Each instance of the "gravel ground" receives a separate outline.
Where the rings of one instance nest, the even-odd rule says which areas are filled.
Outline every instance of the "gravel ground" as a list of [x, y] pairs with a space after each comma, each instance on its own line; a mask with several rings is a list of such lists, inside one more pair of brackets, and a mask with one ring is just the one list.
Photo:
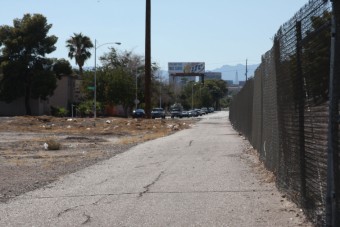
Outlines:
[[[136, 145], [145, 141], [168, 135], [182, 129], [188, 128], [197, 120], [184, 120], [170, 119], [162, 120], [158, 119], [152, 120], [143, 119], [101, 118], [96, 120], [95, 125], [93, 119], [78, 119], [56, 118], [47, 116], [33, 117], [26, 116], [24, 117], [0, 117], [0, 202], [5, 202], [9, 199], [24, 193], [44, 186], [56, 180], [61, 176], [71, 173], [101, 161], [112, 157]], [[48, 144], [49, 148], [45, 149], [44, 144]], [[50, 149], [57, 145], [58, 149]]]

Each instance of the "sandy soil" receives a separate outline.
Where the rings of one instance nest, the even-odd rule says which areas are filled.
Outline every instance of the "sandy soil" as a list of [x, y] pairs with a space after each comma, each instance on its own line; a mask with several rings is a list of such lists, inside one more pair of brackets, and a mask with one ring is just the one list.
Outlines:
[[177, 131], [191, 127], [197, 120], [191, 119], [184, 120], [174, 119], [135, 119], [113, 118], [97, 118], [96, 120], [89, 118], [56, 118], [48, 116], [43, 116], [35, 117], [26, 116], [22, 117], [0, 117], [0, 202], [5, 202], [9, 199], [26, 192], [46, 185], [56, 180], [61, 176], [76, 171], [125, 151], [131, 147], [139, 143], [168, 135]]

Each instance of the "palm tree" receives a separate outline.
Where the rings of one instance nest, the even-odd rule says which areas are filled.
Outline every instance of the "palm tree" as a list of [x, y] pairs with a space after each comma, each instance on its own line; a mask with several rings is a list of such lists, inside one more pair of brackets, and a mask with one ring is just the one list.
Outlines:
[[73, 37], [72, 35], [66, 42], [67, 43], [66, 47], [70, 50], [69, 51], [68, 55], [70, 59], [75, 58], [76, 63], [79, 67], [80, 75], [83, 75], [83, 66], [85, 61], [91, 57], [91, 53], [88, 49], [93, 48], [93, 44], [89, 37], [85, 36], [81, 33], [77, 34], [75, 32]]

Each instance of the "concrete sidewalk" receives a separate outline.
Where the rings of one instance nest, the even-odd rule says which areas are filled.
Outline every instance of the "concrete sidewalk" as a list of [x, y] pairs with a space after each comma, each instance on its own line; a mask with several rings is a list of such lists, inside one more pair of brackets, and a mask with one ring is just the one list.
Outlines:
[[304, 221], [303, 215], [295, 205], [287, 201], [276, 189], [274, 183], [262, 183], [257, 172], [242, 158], [246, 143], [230, 126], [228, 118], [228, 112], [218, 112], [206, 116], [191, 129], [181, 131], [173, 135], [139, 145], [106, 161], [69, 175], [58, 181], [44, 188], [22, 195], [5, 204], [0, 204], [0, 226], [79, 226], [85, 224], [91, 226], [271, 226], [311, 226]]

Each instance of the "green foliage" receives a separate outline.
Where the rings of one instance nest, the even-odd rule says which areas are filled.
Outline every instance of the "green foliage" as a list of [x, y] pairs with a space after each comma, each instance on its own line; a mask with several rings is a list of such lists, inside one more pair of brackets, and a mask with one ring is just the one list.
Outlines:
[[68, 115], [68, 111], [65, 108], [61, 107], [55, 107], [51, 106], [51, 114], [52, 116], [61, 117], [66, 117]]
[[23, 96], [25, 97], [26, 114], [31, 115], [31, 110], [29, 104], [30, 98], [40, 98], [44, 99], [49, 95], [51, 95], [56, 87], [56, 79], [53, 70], [53, 61], [44, 56], [56, 50], [55, 44], [57, 41], [57, 37], [47, 35], [52, 25], [47, 23], [47, 19], [42, 14], [25, 14], [22, 19], [14, 19], [13, 26], [0, 26], [0, 44], [3, 48], [1, 50], [1, 63], [0, 67], [3, 73], [0, 83], [0, 100], [10, 102]]
[[[94, 85], [94, 71], [84, 71], [82, 79], [82, 85], [81, 89], [85, 96], [85, 99], [93, 99], [94, 97], [94, 91], [87, 88], [89, 87], [93, 87]], [[97, 74], [99, 74], [99, 70], [98, 69]], [[97, 88], [97, 91], [101, 89]], [[97, 96], [98, 98], [98, 93]]]
[[229, 107], [231, 102], [231, 98], [229, 97], [225, 97], [220, 100], [220, 104], [221, 108], [228, 108]]
[[[136, 86], [136, 76], [137, 78], [137, 98], [141, 101], [140, 105], [143, 105], [144, 100], [145, 76], [145, 64], [142, 56], [137, 55], [130, 51], [119, 52], [114, 48], [110, 48], [110, 52], [103, 55], [100, 59], [103, 66], [101, 70], [106, 72], [111, 71], [110, 73], [115, 75], [115, 83], [119, 83], [115, 85], [120, 91], [113, 98], [111, 95], [111, 99], [113, 102], [113, 104], [122, 104], [126, 111], [128, 107], [132, 107], [134, 104], [133, 102], [135, 98]], [[154, 103], [155, 103], [160, 94], [159, 91], [159, 87], [155, 75], [159, 67], [156, 63], [152, 63], [151, 69], [152, 71], [152, 96], [157, 98], [154, 98]], [[130, 90], [122, 91], [122, 87]], [[98, 82], [98, 85], [101, 86], [101, 82]], [[111, 82], [110, 87], [114, 86]], [[125, 94], [122, 97], [121, 94]], [[120, 75], [124, 75], [123, 77]], [[112, 88], [111, 91], [112, 94]]]
[[[141, 56], [126, 51], [121, 53], [116, 51], [114, 48], [111, 48], [109, 53], [104, 54], [100, 59], [103, 66], [96, 69], [96, 99], [104, 105], [122, 105], [127, 116], [128, 112], [128, 109], [134, 107], [134, 103], [136, 92], [136, 79], [137, 83], [138, 91], [137, 89], [138, 98], [141, 102], [140, 106], [143, 106], [144, 94], [144, 63]], [[94, 81], [95, 71], [85, 71], [83, 74], [82, 88], [87, 99], [94, 99], [94, 91], [87, 88], [94, 87]], [[155, 78], [153, 76], [153, 81], [155, 86], [153, 90], [154, 97], [159, 97], [159, 87]], [[85, 108], [84, 105], [81, 109], [84, 114], [89, 115], [93, 108]], [[153, 70], [157, 70], [158, 66], [153, 63]]]
[[54, 62], [53, 70], [57, 77], [60, 79], [62, 75], [71, 75], [72, 73], [72, 68], [69, 62], [69, 61], [66, 60], [62, 58], [63, 59], [55, 59]]
[[220, 109], [220, 100], [226, 96], [228, 91], [226, 83], [222, 80], [207, 80], [204, 85], [199, 83], [187, 82], [182, 91], [179, 97], [180, 101], [185, 109], [190, 109], [193, 101], [193, 108], [208, 107], [212, 106], [216, 109]]
[[[88, 100], [81, 103], [77, 106], [77, 110], [82, 117], [88, 116], [92, 116], [94, 111], [94, 100]], [[97, 112], [101, 112], [103, 108], [103, 107], [101, 103], [97, 101], [96, 104], [96, 108]]]

